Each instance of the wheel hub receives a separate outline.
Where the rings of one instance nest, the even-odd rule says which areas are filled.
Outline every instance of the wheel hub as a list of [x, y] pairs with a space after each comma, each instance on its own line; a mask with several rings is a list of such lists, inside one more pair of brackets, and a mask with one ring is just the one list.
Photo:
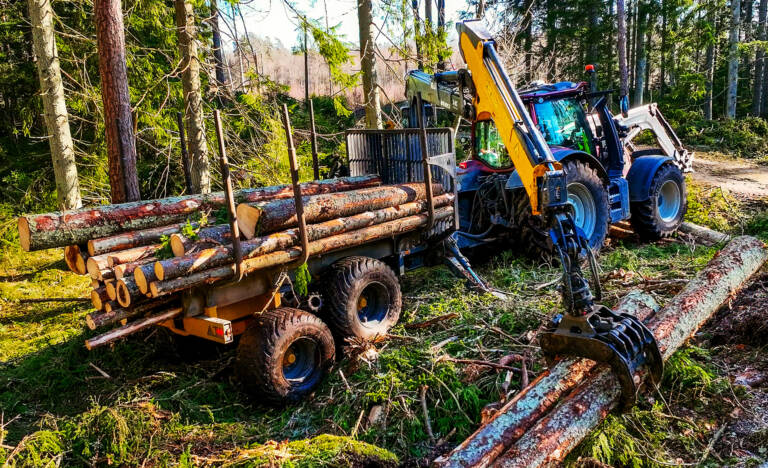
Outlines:
[[591, 239], [595, 231], [597, 223], [597, 209], [595, 201], [589, 190], [583, 183], [575, 182], [567, 185], [568, 195], [568, 201], [572, 206], [574, 211], [573, 218], [575, 223], [584, 233], [587, 239]]
[[660, 218], [665, 222], [669, 222], [675, 220], [679, 214], [682, 196], [678, 185], [672, 180], [667, 180], [661, 186], [657, 200], [657, 207]]
[[375, 326], [386, 318], [389, 311], [389, 305], [390, 299], [389, 292], [383, 284], [378, 282], [372, 282], [363, 289], [357, 303], [358, 318], [363, 325]]

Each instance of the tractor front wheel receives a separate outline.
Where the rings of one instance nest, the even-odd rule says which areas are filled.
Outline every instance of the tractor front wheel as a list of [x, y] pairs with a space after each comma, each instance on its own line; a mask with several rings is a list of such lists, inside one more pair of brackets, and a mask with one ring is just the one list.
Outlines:
[[679, 168], [670, 163], [663, 165], [656, 173], [651, 183], [648, 200], [631, 203], [631, 214], [630, 223], [637, 234], [644, 240], [656, 240], [671, 236], [679, 227], [687, 210], [687, 192], [684, 177]]

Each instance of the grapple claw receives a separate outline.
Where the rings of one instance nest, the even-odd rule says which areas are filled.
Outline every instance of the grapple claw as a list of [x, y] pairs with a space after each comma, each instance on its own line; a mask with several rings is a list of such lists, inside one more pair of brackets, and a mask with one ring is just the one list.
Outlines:
[[[634, 405], [636, 401], [637, 386], [633, 376], [640, 367], [645, 366], [653, 382], [660, 382], [663, 370], [663, 361], [655, 337], [640, 320], [630, 314], [618, 314], [604, 306], [596, 305], [590, 314], [579, 316], [565, 315], [556, 320], [540, 335], [540, 344], [545, 356], [552, 358], [558, 355], [573, 355], [608, 363], [618, 378], [621, 385], [621, 408], [626, 409]], [[611, 326], [606, 330], [606, 324]]]

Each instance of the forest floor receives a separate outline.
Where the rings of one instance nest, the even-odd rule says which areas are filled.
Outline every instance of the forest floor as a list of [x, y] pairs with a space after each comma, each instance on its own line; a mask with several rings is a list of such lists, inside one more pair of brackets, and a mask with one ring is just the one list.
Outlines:
[[[485, 405], [499, 400], [507, 374], [484, 367], [451, 362], [451, 358], [496, 361], [512, 353], [525, 356], [534, 375], [542, 370], [543, 361], [531, 337], [537, 327], [561, 307], [555, 284], [559, 269], [507, 252], [476, 260], [481, 274], [512, 297], [508, 302], [470, 292], [444, 268], [437, 267], [404, 276], [404, 310], [389, 340], [339, 363], [310, 400], [288, 408], [266, 408], [242, 392], [232, 372], [233, 348], [174, 338], [157, 329], [135, 335], [109, 349], [86, 351], [83, 340], [98, 333], [87, 329], [84, 319], [89, 303], [22, 303], [26, 297], [85, 297], [90, 281], [66, 271], [60, 249], [26, 254], [13, 242], [7, 242], [0, 257], [0, 462], [15, 466], [74, 465], [169, 466], [286, 464], [292, 466], [424, 466], [438, 454], [450, 449], [477, 428]], [[730, 465], [751, 466], [768, 461], [768, 378], [766, 311], [768, 307], [768, 277], [764, 272], [670, 361], [659, 394], [646, 395], [631, 413], [612, 416], [575, 451], [568, 464], [578, 465], [581, 456], [618, 466]], [[635, 239], [611, 239], [600, 257], [607, 306], [635, 287], [650, 291], [662, 305], [711, 259], [717, 250], [678, 239], [644, 245]], [[689, 195], [689, 220], [736, 234], [749, 233], [768, 239], [767, 201], [757, 198], [733, 197], [728, 191], [693, 182]], [[424, 399], [435, 440], [427, 433], [420, 392], [426, 386]], [[14, 229], [14, 219], [0, 220], [0, 231]], [[425, 328], [418, 325], [436, 316], [444, 318]], [[513, 376], [510, 391], [519, 391], [519, 381]], [[667, 279], [662, 286], [648, 279]]]

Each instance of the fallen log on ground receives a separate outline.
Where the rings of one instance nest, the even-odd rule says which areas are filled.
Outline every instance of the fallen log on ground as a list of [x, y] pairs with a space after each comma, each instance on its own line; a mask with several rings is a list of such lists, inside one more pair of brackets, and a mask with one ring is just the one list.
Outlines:
[[[426, 198], [426, 188], [423, 182], [370, 188], [360, 190], [303, 197], [304, 213], [307, 223], [314, 223], [399, 205]], [[261, 203], [242, 203], [237, 206], [236, 214], [241, 233], [248, 239], [264, 234], [286, 229], [297, 225], [295, 202], [292, 198]], [[435, 183], [433, 187], [434, 195], [440, 195], [444, 191], [441, 185]]]
[[170, 236], [170, 245], [174, 256], [179, 257], [183, 256], [193, 247], [200, 251], [202, 246], [209, 247], [213, 245], [223, 245], [232, 241], [231, 237], [230, 226], [227, 224], [223, 224], [200, 229], [196, 234], [196, 239], [191, 239], [180, 233], [175, 233]]
[[683, 222], [679, 228], [679, 231], [691, 235], [709, 245], [713, 245], [727, 242], [731, 239], [730, 235], [711, 229], [707, 227], [688, 222]]
[[[86, 244], [89, 240], [111, 236], [122, 232], [152, 228], [182, 222], [191, 214], [205, 210], [215, 210], [225, 205], [225, 199], [223, 191], [207, 194], [192, 195], [101, 206], [70, 211], [23, 216], [18, 219], [18, 226], [21, 246], [26, 251]], [[308, 195], [346, 191], [381, 185], [378, 176], [361, 176], [309, 182], [301, 184], [301, 193]], [[240, 190], [235, 194], [236, 200], [242, 203], [293, 197], [293, 190], [290, 184], [270, 187]]]
[[112, 310], [93, 312], [86, 316], [86, 323], [91, 330], [104, 326], [109, 325], [128, 319], [141, 316], [153, 310], [166, 305], [178, 299], [176, 296], [171, 295], [150, 301], [134, 307], [124, 308], [112, 308]]
[[108, 344], [118, 339], [129, 335], [148, 327], [165, 321], [174, 318], [182, 313], [183, 308], [173, 308], [168, 310], [145, 318], [130, 322], [125, 325], [92, 338], [85, 341], [85, 347], [89, 350]]
[[[661, 310], [646, 322], [656, 337], [665, 360], [680, 347], [717, 310], [731, 298], [764, 263], [768, 257], [768, 251], [762, 242], [752, 237], [744, 236], [734, 239], [706, 265], [688, 285]], [[575, 389], [556, 407], [523, 434], [497, 462], [498, 467], [533, 467], [546, 466], [560, 462], [619, 404], [620, 388], [617, 380], [608, 366], [601, 364], [592, 371], [587, 379]], [[642, 378], [642, 372], [636, 376]]]
[[[368, 242], [415, 230], [427, 224], [428, 220], [427, 214], [419, 214], [357, 230], [320, 239], [309, 243], [309, 255], [316, 255], [354, 246], [358, 246]], [[233, 277], [234, 273], [232, 266], [228, 265], [165, 281], [150, 282], [150, 291], [153, 298], [201, 285], [208, 284]], [[300, 247], [293, 247], [288, 249], [243, 260], [242, 272], [247, 273], [271, 267], [287, 264], [300, 257], [302, 252]], [[453, 206], [447, 206], [435, 210], [435, 220], [441, 220], [453, 215]]]
[[[483, 425], [448, 454], [437, 458], [433, 463], [433, 467], [483, 467], [488, 466], [541, 417], [551, 410], [554, 405], [580, 383], [597, 364], [592, 360], [577, 358], [565, 358], [543, 372], [528, 386], [506, 403]], [[646, 293], [634, 290], [622, 299], [616, 308], [617, 312], [635, 315], [641, 319], [645, 319], [660, 309], [653, 297]]]
[[[342, 233], [360, 229], [424, 212], [427, 207], [427, 202], [423, 200], [392, 207], [363, 213], [307, 226], [308, 241], [314, 241]], [[158, 281], [164, 281], [234, 262], [231, 244], [217, 247], [203, 250], [185, 256], [159, 261], [154, 264], [154, 272]], [[291, 229], [266, 236], [256, 237], [241, 243], [243, 260], [299, 245], [299, 229]], [[438, 208], [449, 205], [453, 202], [453, 195], [445, 194], [434, 198], [434, 206]], [[142, 285], [146, 279], [137, 277], [137, 284]]]

